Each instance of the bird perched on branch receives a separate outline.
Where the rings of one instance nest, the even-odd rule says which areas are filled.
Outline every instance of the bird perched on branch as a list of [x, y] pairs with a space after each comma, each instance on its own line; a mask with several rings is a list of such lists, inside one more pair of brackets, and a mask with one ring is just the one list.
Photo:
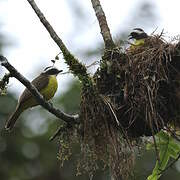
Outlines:
[[140, 46], [144, 44], [146, 38], [148, 38], [148, 36], [144, 31], [144, 30], [140, 28], [137, 28], [133, 29], [133, 31], [129, 34], [128, 38], [129, 36], [129, 40], [131, 39], [135, 40], [133, 44], [131, 44], [130, 49], [130, 50], [134, 50], [135, 48]]
[[[46, 100], [50, 100], [55, 94], [57, 90], [58, 85], [56, 77], [62, 70], [58, 70], [57, 68], [51, 67], [50, 68], [48, 67], [37, 77], [31, 82], [34, 85], [44, 98]], [[14, 112], [7, 121], [5, 127], [7, 130], [11, 130], [14, 126], [16, 121], [22, 112], [27, 109], [35, 106], [39, 105], [39, 104], [29, 90], [26, 88], [22, 94], [19, 98], [18, 103]]]

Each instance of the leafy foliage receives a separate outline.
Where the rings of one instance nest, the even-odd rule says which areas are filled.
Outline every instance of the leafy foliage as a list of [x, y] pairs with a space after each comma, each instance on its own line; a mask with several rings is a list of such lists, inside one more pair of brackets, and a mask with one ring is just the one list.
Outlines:
[[[161, 177], [162, 173], [167, 167], [168, 163], [170, 160], [170, 158], [177, 160], [179, 158], [180, 154], [180, 143], [175, 140], [171, 135], [164, 131], [160, 131], [156, 136], [156, 144], [158, 152], [159, 158], [160, 159], [156, 161], [156, 164], [151, 175], [148, 178], [148, 180], [157, 180]], [[154, 143], [151, 143], [147, 144], [147, 150], [154, 149], [155, 145]]]

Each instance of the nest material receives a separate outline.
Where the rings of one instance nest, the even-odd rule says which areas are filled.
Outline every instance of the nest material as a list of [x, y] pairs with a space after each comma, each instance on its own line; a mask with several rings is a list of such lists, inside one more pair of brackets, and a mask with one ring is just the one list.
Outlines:
[[160, 36], [152, 36], [147, 38], [143, 46], [134, 48], [123, 52], [117, 48], [111, 51], [106, 52], [101, 62], [101, 66], [94, 75], [94, 84], [88, 87], [83, 87], [81, 100], [80, 113], [82, 122], [78, 136], [79, 141], [81, 145], [80, 160], [78, 164], [78, 170], [87, 172], [91, 175], [102, 166], [102, 161], [105, 166], [110, 167], [113, 175], [118, 180], [127, 179], [132, 172], [134, 161], [133, 148], [134, 138], [145, 136], [151, 136], [158, 132], [162, 129], [171, 125], [180, 126], [180, 59], [180, 55], [178, 54], [179, 44], [168, 43]]
[[124, 129], [130, 137], [151, 136], [159, 131], [170, 123], [178, 124], [180, 121], [179, 117], [180, 109], [180, 98], [179, 94], [180, 86], [180, 59], [177, 50], [178, 49], [176, 44], [168, 43], [160, 36], [151, 36], [145, 40], [145, 44], [142, 46], [129, 49], [124, 53], [117, 50], [107, 53], [105, 57], [106, 66], [102, 67], [95, 76], [96, 81], [99, 92], [111, 98], [111, 102], [115, 108], [116, 115], [119, 121], [124, 128]]
[[100, 95], [97, 90], [95, 85], [90, 91], [84, 90], [82, 95], [81, 110], [81, 118], [83, 121], [83, 134], [81, 143], [82, 147], [81, 156], [82, 156], [80, 164], [81, 164], [81, 169], [85, 169], [89, 174], [93, 174], [96, 170], [100, 168], [111, 167], [111, 171], [116, 173], [117, 179], [126, 179], [129, 175], [133, 166], [133, 158], [127, 151], [129, 148], [127, 141], [122, 135], [120, 130], [114, 126], [115, 117], [112, 111], [107, 104], [109, 99], [104, 99], [105, 97]]
[[[123, 52], [118, 49], [106, 52], [101, 62], [101, 66], [94, 76], [94, 87], [90, 90], [84, 89], [82, 94], [81, 111], [81, 118], [83, 121], [83, 136], [82, 143], [85, 147], [82, 152], [85, 156], [84, 165], [86, 161], [86, 167], [92, 167], [90, 171], [94, 170], [95, 165], [98, 160], [105, 162], [106, 165], [112, 168], [112, 172], [117, 179], [127, 179], [133, 167], [132, 138], [136, 138], [144, 136], [152, 136], [170, 124], [180, 124], [179, 120], [180, 106], [179, 86], [180, 80], [179, 72], [180, 70], [180, 59], [177, 52], [177, 45], [165, 42], [161, 36], [152, 36], [147, 38], [144, 45], [140, 47], [136, 47]], [[92, 156], [88, 156], [86, 152], [91, 152]], [[90, 160], [86, 159], [88, 157], [95, 157]], [[131, 155], [130, 157], [128, 154], [128, 149]], [[87, 162], [91, 162], [89, 166]]]

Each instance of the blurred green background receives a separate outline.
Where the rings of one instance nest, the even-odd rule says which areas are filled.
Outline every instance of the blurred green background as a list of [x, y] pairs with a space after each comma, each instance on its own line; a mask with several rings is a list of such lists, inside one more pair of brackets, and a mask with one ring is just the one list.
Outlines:
[[[48, 141], [50, 137], [60, 124], [60, 120], [56, 118], [40, 107], [33, 108], [32, 110], [28, 110], [22, 114], [15, 127], [11, 133], [4, 131], [4, 124], [6, 120], [15, 108], [17, 101], [16, 93], [8, 92], [8, 94], [4, 96], [0, 96], [0, 176], [0, 180], [58, 180], [87, 180], [89, 179], [88, 175], [76, 176], [76, 161], [77, 155], [74, 153], [69, 161], [65, 163], [64, 167], [61, 168], [57, 157], [59, 146], [58, 139], [56, 139], [52, 142]], [[154, 7], [154, 4], [146, 1], [142, 1], [137, 6], [136, 10], [133, 11], [131, 16], [124, 27], [116, 37], [117, 43], [122, 43], [122, 40], [126, 39], [130, 28], [141, 27], [150, 28], [153, 21], [159, 21], [158, 14]], [[55, 106], [60, 108], [68, 113], [77, 113], [79, 109], [80, 97], [80, 84], [76, 79], [68, 83], [68, 88], [53, 99]], [[151, 174], [155, 161], [155, 154], [152, 152], [148, 152], [142, 151], [141, 153], [137, 153], [136, 164], [134, 172], [135, 175], [133, 179], [138, 180], [145, 180], [148, 175]], [[100, 43], [94, 46], [94, 48], [88, 48], [82, 51], [80, 49], [79, 52], [85, 58], [94, 60], [87, 63], [91, 63], [102, 53], [103, 45]], [[73, 20], [76, 25], [81, 24], [85, 24], [86, 19], [84, 18], [80, 3], [75, 4], [68, 1], [74, 18]], [[180, 180], [180, 160], [177, 163], [164, 173], [164, 175], [159, 179], [163, 180], [167, 180], [171, 179], [176, 180]], [[0, 53], [4, 54], [6, 48], [10, 43], [12, 47], [17, 45], [15, 40], [8, 38], [6, 33], [2, 33], [0, 28]], [[93, 177], [94, 180], [110, 180], [110, 176], [108, 170], [104, 171], [105, 172], [99, 171]], [[2, 78], [2, 67], [0, 67], [0, 74]], [[38, 66], [36, 70], [37, 73], [39, 71]], [[74, 152], [76, 151], [76, 147], [74, 147]], [[1, 23], [0, 26], [4, 27]]]

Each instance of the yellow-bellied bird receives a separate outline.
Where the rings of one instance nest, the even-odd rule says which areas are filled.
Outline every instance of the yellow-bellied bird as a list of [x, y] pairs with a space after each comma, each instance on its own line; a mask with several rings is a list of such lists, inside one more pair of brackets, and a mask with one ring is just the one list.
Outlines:
[[[57, 70], [59, 69], [53, 67], [51, 68], [47, 68], [37, 77], [32, 81], [33, 86], [34, 85], [44, 98], [45, 100], [49, 100], [54, 96], [56, 91], [57, 91], [58, 85], [58, 83], [56, 77], [62, 70]], [[22, 112], [27, 109], [35, 106], [39, 105], [37, 101], [36, 101], [34, 97], [28, 89], [26, 88], [22, 94], [19, 98], [18, 103], [14, 112], [7, 121], [5, 127], [7, 130], [11, 130], [14, 126], [16, 121]]]
[[137, 28], [133, 29], [133, 30], [128, 37], [130, 38], [128, 39], [133, 39], [134, 41], [134, 42], [132, 45], [131, 43], [130, 50], [136, 49], [135, 48], [140, 46], [144, 44], [146, 38], [148, 38], [148, 36], [144, 31], [144, 30], [140, 28]]

